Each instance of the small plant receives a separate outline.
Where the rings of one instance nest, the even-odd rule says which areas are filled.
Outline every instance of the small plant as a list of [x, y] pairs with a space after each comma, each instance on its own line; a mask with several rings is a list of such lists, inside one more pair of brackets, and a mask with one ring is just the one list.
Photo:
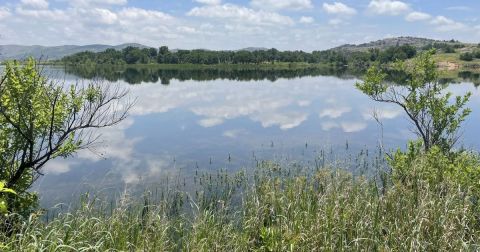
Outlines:
[[16, 192], [13, 190], [5, 187], [6, 183], [4, 181], [0, 181], [0, 214], [7, 214], [8, 212], [8, 208], [7, 201], [5, 195], [8, 194], [16, 195]]

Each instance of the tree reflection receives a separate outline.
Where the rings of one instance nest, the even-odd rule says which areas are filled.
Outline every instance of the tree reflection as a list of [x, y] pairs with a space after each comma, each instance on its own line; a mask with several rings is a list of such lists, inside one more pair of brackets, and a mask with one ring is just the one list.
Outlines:
[[130, 84], [151, 83], [155, 83], [159, 82], [163, 85], [169, 85], [172, 79], [183, 81], [193, 80], [196, 81], [208, 81], [220, 79], [243, 81], [256, 81], [267, 80], [274, 82], [279, 79], [290, 79], [302, 77], [329, 76], [336, 76], [342, 78], [352, 78], [358, 75], [355, 72], [345, 68], [299, 68], [279, 69], [219, 68], [221, 69], [209, 68], [194, 68], [190, 69], [174, 68], [169, 69], [150, 67], [110, 66], [83, 66], [79, 67], [66, 67], [65, 72], [86, 79], [99, 78], [114, 82], [121, 80]]

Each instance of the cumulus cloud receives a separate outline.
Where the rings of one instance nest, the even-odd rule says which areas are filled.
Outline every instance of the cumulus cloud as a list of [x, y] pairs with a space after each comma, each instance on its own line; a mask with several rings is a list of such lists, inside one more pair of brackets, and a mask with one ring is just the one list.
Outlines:
[[303, 112], [292, 111], [288, 112], [283, 112], [277, 111], [279, 112], [274, 112], [264, 113], [253, 116], [253, 120], [261, 123], [264, 128], [266, 128], [274, 126], [278, 126], [280, 129], [285, 130], [291, 129], [297, 127], [303, 123], [308, 118], [308, 114]]
[[364, 122], [349, 122], [351, 121], [346, 122], [342, 122], [338, 123], [334, 121], [325, 121], [327, 122], [322, 122], [320, 125], [322, 129], [322, 130], [327, 131], [338, 128], [342, 130], [343, 132], [348, 133], [354, 133], [359, 132], [367, 128], [368, 124]]
[[207, 128], [216, 126], [222, 124], [224, 122], [223, 119], [219, 118], [205, 118], [207, 119], [203, 119], [198, 122], [200, 126]]
[[421, 12], [410, 12], [405, 18], [406, 21], [410, 22], [423, 21], [431, 19], [432, 16], [430, 14]]
[[466, 29], [466, 25], [460, 22], [457, 22], [444, 16], [436, 16], [430, 23], [434, 25], [435, 25], [437, 30], [443, 32], [457, 31]]
[[398, 15], [403, 13], [409, 10], [410, 9], [409, 5], [405, 3], [400, 1], [384, 0], [372, 0], [369, 4], [368, 6], [368, 10], [373, 13], [375, 14], [384, 15]]
[[311, 0], [252, 0], [250, 4], [254, 7], [265, 9], [284, 9], [295, 10], [308, 9], [313, 8], [313, 5]]
[[375, 118], [380, 119], [394, 119], [403, 114], [402, 110], [399, 109], [395, 107], [391, 107], [387, 106], [389, 107], [378, 108], [373, 110], [368, 109], [363, 112], [362, 115], [365, 120], [375, 120]]
[[66, 160], [57, 158], [52, 160], [47, 163], [44, 169], [45, 173], [50, 174], [57, 175], [69, 172], [71, 169], [72, 164]]
[[309, 24], [314, 22], [314, 18], [312, 17], [306, 16], [302, 16], [299, 21], [301, 23], [305, 24]]
[[31, 18], [35, 18], [53, 21], [65, 21], [70, 19], [70, 18], [65, 11], [56, 9], [55, 10], [45, 9], [25, 9], [22, 7], [18, 7], [15, 9], [15, 13], [21, 16], [29, 17]]
[[216, 5], [221, 4], [222, 0], [195, 0], [195, 2], [196, 2], [209, 5]]
[[124, 8], [118, 13], [122, 20], [127, 19], [125, 20], [131, 21], [150, 22], [155, 21], [159, 22], [164, 21], [170, 21], [174, 19], [174, 17], [161, 11], [147, 10], [139, 8], [131, 7], [127, 7], [129, 8]]
[[223, 136], [230, 138], [237, 138], [238, 136], [247, 134], [247, 131], [242, 129], [234, 129], [230, 130], [227, 130], [223, 132]]
[[127, 0], [70, 0], [69, 3], [70, 4], [74, 6], [80, 6], [84, 7], [98, 5], [125, 5], [127, 4]]
[[361, 131], [367, 128], [368, 125], [364, 122], [343, 122], [340, 124], [343, 131], [347, 133], [353, 133]]
[[327, 117], [334, 119], [337, 118], [341, 117], [344, 114], [352, 111], [352, 108], [347, 106], [340, 106], [342, 107], [328, 108], [327, 108], [321, 111], [319, 115], [320, 118]]
[[98, 23], [107, 24], [112, 24], [116, 23], [118, 19], [117, 14], [107, 9], [99, 8], [95, 8], [86, 13], [86, 14], [91, 16], [93, 18], [90, 20], [94, 20], [98, 22]]
[[22, 5], [25, 6], [33, 8], [43, 9], [47, 9], [49, 7], [49, 3], [45, 0], [21, 0]]
[[340, 2], [335, 2], [332, 4], [324, 3], [323, 6], [324, 11], [328, 13], [328, 14], [345, 15], [354, 15], [358, 12], [353, 8], [348, 6]]
[[320, 125], [322, 129], [322, 130], [327, 131], [331, 130], [332, 129], [339, 128], [340, 126], [339, 124], [333, 121], [325, 121], [327, 122], [322, 122]]
[[187, 13], [188, 16], [202, 17], [207, 18], [213, 18], [229, 20], [242, 23], [245, 22], [252, 24], [265, 25], [293, 25], [294, 21], [290, 17], [281, 15], [277, 13], [262, 10], [258, 11], [241, 6], [236, 5], [232, 4], [226, 4], [222, 5], [216, 5], [197, 7], [194, 8]]

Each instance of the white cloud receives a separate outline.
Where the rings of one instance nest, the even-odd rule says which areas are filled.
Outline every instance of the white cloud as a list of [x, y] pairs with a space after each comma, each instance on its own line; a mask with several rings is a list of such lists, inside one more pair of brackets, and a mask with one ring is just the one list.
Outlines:
[[322, 130], [327, 131], [338, 128], [340, 128], [343, 132], [348, 133], [352, 133], [359, 132], [367, 128], [367, 124], [363, 122], [343, 122], [339, 123], [332, 121], [325, 121], [327, 122], [322, 122], [320, 125], [322, 129]]
[[452, 7], [447, 7], [446, 10], [457, 11], [473, 11], [473, 8], [466, 6], [450, 6]]
[[21, 0], [22, 5], [34, 8], [43, 9], [47, 9], [49, 7], [49, 3], [45, 0]]
[[308, 9], [313, 8], [313, 4], [312, 4], [311, 0], [252, 0], [251, 3], [252, 6], [263, 9], [284, 9], [295, 10]]
[[100, 138], [98, 142], [88, 150], [82, 150], [77, 153], [78, 158], [93, 161], [98, 161], [104, 159], [109, 159], [122, 160], [127, 161], [133, 158], [134, 154], [135, 144], [142, 139], [136, 138], [128, 138], [125, 132], [130, 127], [134, 124], [134, 119], [131, 117], [110, 128], [106, 128], [98, 130], [97, 134]]
[[327, 131], [328, 131], [335, 128], [339, 128], [340, 126], [339, 124], [333, 121], [328, 121], [326, 122], [322, 122], [321, 125], [322, 130]]
[[44, 9], [25, 9], [22, 7], [17, 7], [15, 11], [16, 11], [16, 14], [29, 17], [34, 18], [44, 19], [44, 21], [50, 20], [57, 21], [62, 21], [69, 20], [69, 16], [64, 12], [66, 11], [55, 9], [56, 10]]
[[132, 7], [128, 7], [121, 10], [118, 14], [120, 16], [120, 20], [134, 21], [139, 22], [152, 22], [152, 21], [156, 22], [169, 21], [174, 19], [174, 17], [163, 12], [150, 10], [147, 10], [139, 8]]
[[71, 164], [66, 160], [59, 158], [51, 160], [46, 164], [46, 165], [44, 169], [45, 173], [57, 175], [69, 172], [71, 169]]
[[189, 16], [212, 18], [225, 19], [235, 21], [235, 22], [246, 23], [261, 25], [293, 25], [294, 21], [290, 17], [281, 15], [277, 13], [273, 12], [263, 11], [257, 11], [244, 7], [231, 4], [226, 4], [222, 5], [219, 5], [196, 7], [191, 10], [186, 14]]
[[5, 7], [0, 7], [0, 20], [8, 17], [11, 16], [11, 13], [9, 8]]
[[291, 112], [278, 112], [259, 114], [253, 117], [252, 119], [261, 123], [264, 128], [275, 126], [279, 126], [280, 130], [286, 130], [291, 129], [297, 127], [303, 123], [308, 117], [307, 113], [293, 111]]
[[332, 4], [324, 3], [323, 6], [324, 11], [328, 13], [328, 14], [345, 15], [354, 15], [358, 12], [355, 9], [348, 6], [340, 2], [335, 2]]
[[205, 118], [207, 119], [203, 119], [198, 122], [200, 126], [207, 128], [216, 126], [220, 125], [224, 122], [223, 119], [219, 118]]
[[69, 1], [69, 3], [74, 6], [80, 6], [84, 7], [100, 5], [126, 5], [128, 1], [126, 0], [73, 0]]
[[331, 108], [327, 108], [321, 111], [319, 115], [320, 118], [327, 117], [334, 119], [337, 118], [341, 117], [344, 114], [352, 111], [352, 108], [347, 106], [340, 106], [342, 107]]
[[223, 132], [223, 136], [230, 138], [236, 138], [240, 135], [245, 135], [247, 133], [246, 130], [240, 129], [233, 129], [231, 130], [227, 130]]
[[378, 119], [394, 119], [403, 114], [402, 110], [392, 106], [393, 107], [389, 107], [377, 108], [371, 111], [370, 109], [366, 110], [362, 113], [362, 117], [366, 120], [375, 120], [375, 116]]
[[451, 19], [447, 18], [443, 16], [436, 16], [430, 23], [436, 26], [436, 30], [438, 31], [445, 32], [457, 31], [466, 29], [467, 27], [466, 25], [460, 22], [457, 22]]
[[103, 24], [114, 24], [118, 19], [117, 14], [116, 14], [111, 11], [107, 9], [99, 8], [93, 8], [88, 14], [88, 15], [92, 15], [92, 20], [95, 20]]
[[367, 124], [363, 122], [342, 122], [341, 125], [342, 130], [347, 133], [353, 133], [361, 131], [367, 128]]
[[421, 12], [410, 12], [405, 18], [406, 21], [410, 22], [423, 21], [431, 19], [432, 16], [430, 14]]
[[222, 0], [195, 0], [196, 2], [209, 5], [217, 5], [221, 4]]
[[368, 10], [373, 13], [377, 14], [386, 15], [398, 15], [403, 13], [409, 10], [410, 9], [409, 5], [405, 3], [400, 1], [384, 0], [373, 0], [369, 3], [368, 7]]
[[302, 16], [299, 21], [301, 23], [305, 24], [309, 24], [314, 22], [314, 18], [313, 17], [303, 16]]

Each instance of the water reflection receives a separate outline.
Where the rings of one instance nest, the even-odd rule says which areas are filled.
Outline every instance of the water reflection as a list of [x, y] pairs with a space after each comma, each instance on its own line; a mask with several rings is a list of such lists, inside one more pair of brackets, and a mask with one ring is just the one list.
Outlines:
[[[318, 155], [318, 151], [324, 149], [342, 149], [347, 144], [352, 149], [375, 149], [381, 140], [388, 149], [404, 145], [407, 139], [412, 138], [411, 127], [399, 109], [392, 105], [374, 103], [354, 88], [355, 79], [351, 77], [317, 76], [289, 79], [292, 73], [282, 73], [258, 72], [243, 76], [236, 76], [231, 72], [221, 70], [215, 71], [193, 71], [192, 77], [174, 72], [144, 69], [150, 74], [136, 78], [141, 82], [161, 84], [163, 78], [168, 78], [170, 85], [131, 85], [122, 73], [118, 72], [107, 85], [114, 83], [130, 87], [132, 97], [139, 97], [129, 119], [112, 128], [102, 130], [102, 141], [93, 149], [79, 153], [74, 159], [56, 160], [47, 165], [47, 174], [36, 187], [41, 193], [44, 206], [68, 200], [73, 193], [88, 190], [96, 191], [108, 188], [113, 191], [134, 185], [154, 183], [167, 176], [174, 174], [191, 175], [193, 169], [214, 170], [219, 168], [234, 169], [252, 166], [252, 155], [257, 159], [270, 159], [307, 160]], [[477, 128], [480, 123], [479, 111], [475, 109], [466, 124], [464, 138], [466, 145], [479, 148]], [[469, 105], [473, 108], [480, 107], [480, 94], [472, 84], [451, 85], [450, 90], [456, 93], [472, 91], [474, 95]], [[373, 113], [382, 120], [382, 130], [373, 118]], [[74, 81], [78, 76], [67, 75], [67, 81]]]
[[91, 66], [69, 67], [64, 68], [66, 72], [86, 79], [101, 78], [113, 82], [120, 81], [124, 81], [130, 84], [151, 83], [160, 83], [163, 85], [169, 85], [172, 79], [183, 81], [191, 80], [200, 81], [207, 81], [221, 79], [240, 81], [253, 81], [268, 80], [273, 82], [281, 78], [291, 79], [300, 77], [327, 76], [335, 76], [344, 78], [348, 76], [358, 75], [361, 71], [344, 68], [334, 68], [330, 67], [316, 68], [290, 68], [286, 65], [276, 70], [275, 65], [258, 68], [253, 68], [249, 65], [241, 66], [218, 68], [213, 68], [198, 66], [187, 66], [181, 69], [174, 66], [170, 69], [166, 68], [159, 68], [155, 66], [107, 66], [109, 67], [92, 65]]

